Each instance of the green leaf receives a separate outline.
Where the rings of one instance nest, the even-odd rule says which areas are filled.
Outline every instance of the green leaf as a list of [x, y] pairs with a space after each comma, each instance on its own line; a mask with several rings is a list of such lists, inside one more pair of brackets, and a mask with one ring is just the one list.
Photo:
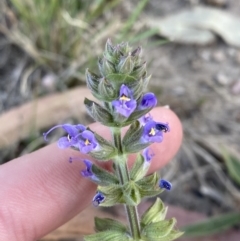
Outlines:
[[123, 224], [118, 221], [108, 218], [101, 218], [95, 217], [95, 228], [98, 232], [102, 231], [113, 230], [124, 233], [127, 232], [127, 228]]
[[86, 236], [84, 238], [85, 241], [128, 241], [130, 240], [125, 233], [121, 232], [113, 231], [103, 231], [105, 232], [101, 232], [94, 234]]
[[104, 206], [107, 207], [116, 205], [118, 203], [124, 203], [122, 187], [121, 185], [111, 185], [109, 186], [98, 186], [98, 191], [100, 191], [106, 197], [103, 203], [100, 204], [100, 206]]
[[157, 241], [162, 240], [161, 238], [167, 237], [170, 233], [174, 227], [176, 223], [176, 220], [173, 218], [169, 220], [158, 221], [160, 222], [151, 223], [142, 229], [142, 236], [152, 241]]
[[123, 196], [124, 200], [127, 205], [134, 206], [138, 205], [141, 201], [141, 195], [139, 191], [139, 188], [134, 184], [136, 183], [131, 181], [127, 183], [123, 186]]
[[159, 178], [157, 173], [154, 173], [150, 175], [143, 178], [136, 182], [137, 187], [139, 188], [139, 192], [140, 192], [142, 198], [145, 197], [151, 197], [161, 194], [163, 190], [158, 187], [158, 180]]
[[90, 154], [90, 155], [96, 159], [103, 161], [109, 161], [107, 160], [111, 159], [117, 155], [117, 149], [108, 141], [99, 135], [95, 132], [94, 133], [90, 128], [86, 128], [89, 130], [93, 132], [95, 137], [100, 147], [100, 150], [95, 151], [91, 151]]
[[129, 128], [124, 137], [123, 136], [122, 144], [126, 146], [127, 149], [127, 146], [131, 145], [135, 142], [139, 141], [142, 136], [143, 130], [143, 126], [142, 128], [139, 121], [134, 121]]
[[143, 226], [143, 227], [151, 223], [152, 222], [158, 222], [164, 220], [167, 212], [167, 207], [165, 207], [163, 202], [162, 202], [160, 198], [157, 198], [154, 204], [148, 208], [144, 214], [142, 215], [141, 220], [141, 226]]
[[129, 122], [133, 122], [131, 121], [136, 120], [143, 116], [152, 110], [152, 108], [146, 108], [148, 109], [141, 110], [137, 110], [132, 113], [129, 117], [126, 122], [128, 123]]
[[239, 159], [234, 155], [229, 152], [225, 149], [222, 150], [224, 159], [227, 169], [228, 172], [231, 178], [239, 185], [240, 185], [240, 159]]
[[144, 158], [141, 154], [137, 154], [137, 157], [131, 170], [130, 171], [130, 178], [135, 181], [137, 181], [146, 175], [147, 171], [148, 171], [149, 165], [144, 168], [144, 164], [145, 162]]
[[185, 233], [186, 236], [191, 236], [195, 237], [200, 236], [205, 236], [221, 232], [230, 228], [237, 224], [240, 224], [240, 213], [239, 213], [233, 212], [235, 213], [229, 213], [221, 215], [216, 217], [210, 218], [205, 221], [190, 225], [182, 228]]
[[135, 143], [137, 144], [133, 143], [132, 145], [128, 145], [125, 149], [125, 152], [128, 153], [136, 153], [148, 147], [151, 143], [149, 142], [147, 143]]
[[160, 238], [156, 241], [170, 241], [174, 240], [178, 238], [184, 234], [185, 233], [177, 230], [171, 230], [171, 231], [166, 237]]
[[95, 182], [102, 186], [107, 186], [113, 184], [118, 184], [118, 179], [111, 173], [102, 168], [98, 167], [97, 165], [93, 164], [91, 170], [95, 175], [97, 177], [99, 181], [97, 181]]
[[122, 142], [124, 151], [126, 153], [135, 153], [140, 151], [149, 146], [152, 143], [142, 143], [141, 140], [143, 132], [143, 128], [140, 124], [140, 122], [136, 120], [136, 121], [132, 123], [132, 124], [125, 135]]
[[89, 114], [96, 122], [99, 122], [103, 124], [108, 126], [109, 124], [111, 127], [111, 123], [113, 123], [113, 118], [111, 114], [104, 108], [95, 102], [90, 100], [86, 98], [84, 99], [84, 103]]

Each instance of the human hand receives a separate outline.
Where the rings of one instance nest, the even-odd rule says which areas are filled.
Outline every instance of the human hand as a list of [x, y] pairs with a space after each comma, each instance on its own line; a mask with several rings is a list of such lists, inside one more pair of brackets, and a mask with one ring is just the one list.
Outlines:
[[[0, 241], [30, 241], [37, 240], [66, 222], [87, 207], [91, 202], [96, 190], [96, 186], [87, 179], [79, 175], [79, 171], [86, 167], [82, 162], [77, 162], [73, 165], [69, 164], [69, 157], [78, 157], [91, 159], [89, 157], [71, 149], [63, 150], [59, 149], [55, 143], [50, 145], [30, 154], [20, 157], [0, 166], [0, 183], [2, 183], [0, 191]], [[150, 167], [150, 173], [164, 166], [176, 153], [180, 146], [182, 138], [182, 129], [180, 121], [172, 111], [166, 108], [160, 107], [154, 109], [151, 113], [155, 121], [169, 122], [170, 132], [165, 134], [163, 142], [152, 144], [151, 148], [155, 154]], [[111, 137], [107, 128], [95, 123], [90, 125], [92, 130], [105, 137]], [[108, 162], [103, 163], [107, 169]]]

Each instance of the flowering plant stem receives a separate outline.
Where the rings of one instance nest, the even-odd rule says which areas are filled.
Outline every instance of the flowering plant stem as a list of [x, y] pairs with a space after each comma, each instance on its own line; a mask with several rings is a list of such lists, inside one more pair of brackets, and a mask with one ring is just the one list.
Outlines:
[[[95, 227], [96, 233], [84, 237], [84, 241], [172, 241], [183, 234], [175, 229], [176, 219], [165, 220], [167, 209], [159, 197], [139, 218], [137, 207], [143, 198], [157, 196], [164, 190], [171, 190], [172, 185], [169, 181], [159, 178], [158, 173], [147, 174], [154, 154], [149, 147], [152, 143], [161, 143], [165, 133], [170, 132], [169, 123], [155, 122], [149, 112], [157, 105], [157, 99], [153, 92], [146, 93], [146, 87], [150, 78], [147, 74], [146, 65], [141, 58], [141, 46], [132, 51], [127, 43], [122, 43], [115, 46], [108, 39], [103, 56], [98, 61], [100, 76], [87, 70], [86, 77], [87, 84], [92, 93], [101, 103], [95, 102], [85, 98], [84, 103], [90, 116], [96, 121], [110, 128], [112, 136], [112, 141], [107, 140], [89, 128], [79, 124], [73, 125], [67, 124], [57, 125], [44, 134], [44, 138], [47, 139], [48, 134], [57, 128], [61, 127], [67, 132], [67, 136], [61, 137], [58, 141], [58, 147], [63, 148], [72, 147], [85, 154], [89, 154], [98, 161], [113, 161], [112, 171], [108, 171], [87, 159], [82, 160], [86, 167], [81, 173], [83, 177], [89, 178], [93, 182], [98, 184], [97, 191], [92, 201], [94, 206], [102, 206], [109, 207], [118, 204], [124, 204], [128, 219], [129, 227], [116, 220], [107, 218], [95, 218]], [[128, 157], [130, 153], [135, 153], [136, 157], [132, 166], [128, 169]], [[129, 127], [124, 135], [121, 134], [124, 127]], [[69, 158], [70, 163], [76, 158]]]
[[[117, 174], [118, 174], [119, 182], [123, 185], [129, 182], [130, 180], [128, 168], [127, 163], [127, 158], [124, 154], [122, 149], [121, 132], [121, 128], [112, 128], [112, 133], [115, 147], [118, 149], [118, 156], [115, 162]], [[140, 239], [140, 226], [139, 217], [138, 213], [137, 206], [132, 206], [124, 204], [125, 207], [128, 219], [130, 229], [132, 237], [133, 237], [135, 241]]]

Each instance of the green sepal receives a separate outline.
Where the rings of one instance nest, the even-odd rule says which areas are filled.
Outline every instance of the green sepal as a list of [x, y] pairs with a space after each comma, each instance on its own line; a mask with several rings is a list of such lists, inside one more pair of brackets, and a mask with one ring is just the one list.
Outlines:
[[92, 157], [98, 160], [104, 161], [108, 161], [110, 159], [114, 158], [117, 154], [117, 150], [110, 142], [103, 138], [95, 132], [94, 133], [90, 128], [86, 128], [89, 130], [93, 132], [95, 137], [99, 145], [99, 146], [98, 150], [94, 150], [89, 153]]
[[140, 65], [141, 61], [142, 51], [142, 49], [139, 45], [136, 49], [131, 52], [131, 55], [134, 62], [134, 66], [136, 67]]
[[142, 216], [141, 219], [141, 226], [142, 228], [151, 223], [158, 222], [164, 220], [166, 216], [167, 210], [168, 208], [164, 206], [164, 204], [161, 200], [160, 198], [157, 198], [154, 204], [151, 205], [145, 212]]
[[159, 188], [158, 183], [159, 178], [157, 173], [156, 172], [143, 178], [136, 182], [137, 187], [138, 185], [139, 191], [140, 193], [142, 198], [145, 197], [152, 197], [160, 194], [163, 190]]
[[130, 237], [128, 237], [126, 233], [120, 232], [118, 232], [114, 230], [113, 231], [107, 230], [109, 231], [105, 231], [90, 235], [84, 237], [84, 240], [87, 241], [130, 241]]
[[93, 181], [102, 186], [106, 186], [114, 184], [118, 184], [119, 182], [117, 178], [113, 174], [98, 166], [94, 164], [93, 164], [91, 168], [92, 173], [93, 173], [97, 178], [96, 182], [94, 179]]
[[141, 201], [141, 195], [138, 188], [135, 184], [135, 182], [130, 181], [124, 185], [123, 188], [123, 196], [124, 200], [127, 205], [134, 206], [138, 205]]
[[108, 74], [106, 77], [106, 79], [115, 87], [113, 88], [118, 88], [123, 84], [127, 84], [131, 82], [136, 81], [136, 80], [133, 76], [125, 74], [118, 73], [114, 73], [112, 74]]
[[91, 91], [94, 96], [98, 99], [102, 97], [98, 94], [99, 77], [95, 74], [89, 71], [89, 69], [86, 69], [85, 75], [86, 77], [86, 82], [87, 86]]
[[145, 108], [147, 109], [139, 110], [135, 110], [129, 117], [126, 122], [131, 122], [138, 119], [146, 114], [152, 110], [152, 108]]
[[148, 142], [142, 142], [143, 128], [140, 124], [140, 122], [136, 120], [136, 121], [133, 122], [126, 133], [122, 141], [123, 149], [125, 153], [136, 153], [144, 149], [150, 145], [152, 143]]
[[128, 86], [131, 90], [133, 94], [133, 98], [137, 100], [142, 96], [144, 91], [145, 91], [145, 86], [143, 82], [143, 79], [140, 79], [140, 80], [133, 82], [129, 83]]
[[171, 230], [171, 232], [165, 237], [164, 237], [156, 240], [159, 241], [171, 241], [177, 239], [185, 233], [178, 230]]
[[123, 186], [121, 185], [115, 184], [107, 186], [98, 186], [98, 191], [100, 191], [105, 197], [105, 201], [99, 205], [102, 206], [106, 206], [106, 207], [115, 205], [118, 203], [126, 204], [131, 206], [135, 206], [139, 204], [141, 201], [141, 197], [142, 197], [138, 186], [137, 186], [135, 182], [130, 181]]
[[101, 100], [103, 100], [107, 102], [110, 102], [116, 99], [117, 99], [118, 95], [117, 91], [113, 88], [111, 84], [104, 78], [103, 77], [98, 86], [98, 92], [101, 97]]
[[151, 223], [145, 227], [143, 229], [141, 235], [145, 240], [158, 241], [162, 241], [171, 240], [169, 235], [173, 229], [176, 223], [176, 220], [173, 218], [169, 220], [158, 221], [160, 222]]
[[127, 75], [131, 73], [134, 68], [134, 63], [131, 56], [130, 55], [122, 57], [117, 67], [119, 73], [125, 74]]
[[98, 63], [99, 70], [103, 77], [108, 75], [109, 74], [115, 73], [116, 71], [113, 63], [108, 60], [107, 59], [103, 57], [104, 58], [99, 58]]
[[151, 76], [150, 74], [147, 78], [146, 75], [143, 79], [143, 89], [146, 89], [149, 82], [151, 78]]
[[135, 77], [137, 79], [139, 79], [146, 74], [146, 62], [144, 62], [144, 63], [140, 65], [135, 67], [132, 72], [131, 75]]
[[109, 53], [107, 54], [112, 55], [114, 54], [114, 45], [113, 47], [112, 43], [110, 39], [107, 39], [107, 41], [105, 45], [105, 53]]
[[147, 165], [147, 164], [144, 159], [144, 158], [141, 154], [137, 154], [137, 156], [133, 166], [130, 171], [130, 176], [131, 180], [137, 181], [145, 176], [147, 172], [150, 165]]
[[127, 55], [130, 51], [131, 53], [131, 48], [128, 43], [129, 42], [122, 42], [121, 44], [117, 44], [119, 45], [117, 46], [122, 54], [125, 55]]
[[128, 130], [124, 136], [122, 141], [123, 145], [127, 145], [132, 144], [132, 142], [140, 139], [142, 135], [143, 131], [143, 128], [141, 126], [139, 121], [134, 121], [130, 126]]
[[103, 201], [100, 205], [100, 206], [104, 206], [107, 207], [116, 205], [118, 203], [124, 203], [123, 199], [123, 195], [122, 186], [120, 185], [112, 185], [108, 186], [98, 186], [98, 191], [100, 191], [105, 197], [104, 203]]
[[112, 123], [113, 121], [112, 115], [104, 108], [95, 102], [90, 100], [86, 98], [84, 99], [84, 103], [89, 114], [96, 122], [99, 122], [105, 125], [109, 124], [107, 123]]
[[137, 143], [131, 146], [130, 146], [124, 150], [128, 153], [136, 153], [148, 147], [151, 143], [147, 142], [149, 143]]
[[110, 52], [107, 52], [103, 53], [104, 58], [106, 59], [115, 65], [117, 65], [119, 61], [119, 57], [118, 57], [113, 54], [108, 53]]
[[127, 232], [127, 228], [121, 223], [119, 221], [108, 218], [101, 218], [95, 217], [94, 221], [95, 225], [95, 227], [96, 231], [100, 232], [103, 231], [112, 230], [124, 233], [125, 232]]
[[118, 125], [122, 125], [124, 122], [125, 124], [125, 122], [128, 118], [124, 116], [119, 113], [117, 113], [117, 112], [113, 114], [114, 121], [116, 128]]

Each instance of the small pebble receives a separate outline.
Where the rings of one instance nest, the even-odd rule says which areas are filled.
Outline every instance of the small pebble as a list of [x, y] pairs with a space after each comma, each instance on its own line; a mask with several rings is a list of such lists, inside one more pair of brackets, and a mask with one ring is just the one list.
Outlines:
[[221, 51], [215, 51], [212, 56], [215, 61], [219, 63], [220, 63], [226, 60], [226, 58], [225, 54]]
[[173, 93], [177, 96], [181, 96], [185, 94], [186, 93], [186, 89], [182, 86], [177, 86], [173, 88]]
[[56, 76], [53, 74], [49, 74], [45, 75], [42, 79], [42, 84], [47, 90], [52, 91], [55, 89], [57, 80]]
[[202, 59], [206, 61], [210, 61], [211, 57], [211, 55], [210, 51], [206, 50], [204, 50], [199, 53], [199, 54]]
[[221, 85], [225, 86], [230, 85], [232, 81], [230, 79], [228, 76], [222, 73], [218, 73], [215, 78], [217, 82]]

